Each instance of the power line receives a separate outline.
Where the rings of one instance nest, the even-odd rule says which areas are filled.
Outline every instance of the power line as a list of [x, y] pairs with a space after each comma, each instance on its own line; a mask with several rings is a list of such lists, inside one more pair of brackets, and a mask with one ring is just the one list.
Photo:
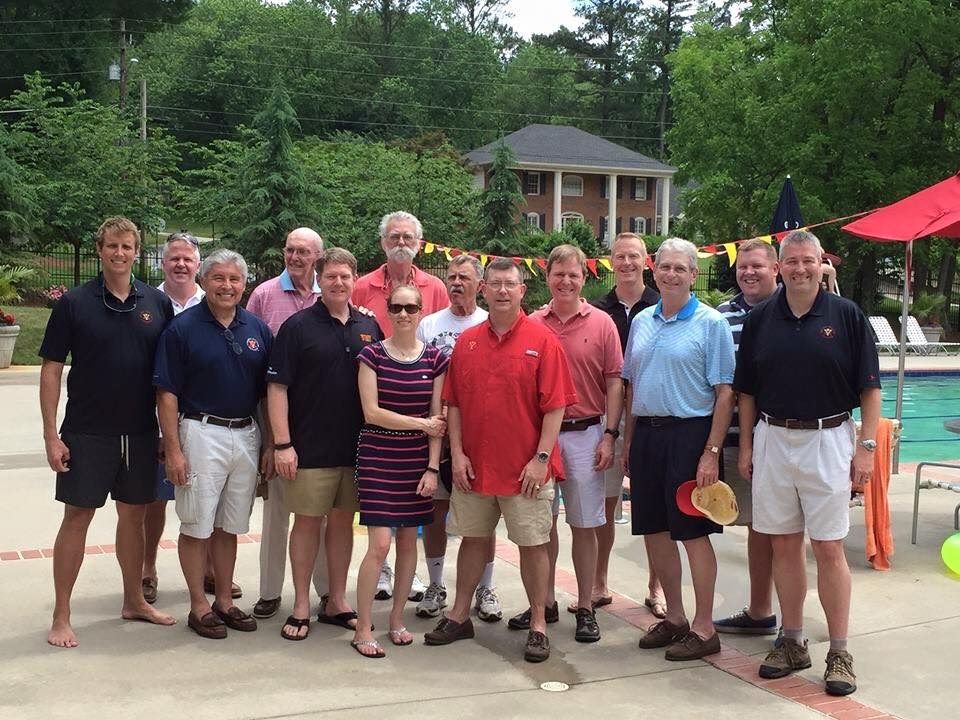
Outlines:
[[114, 29], [102, 29], [80, 30], [73, 29], [71, 30], [36, 32], [31, 31], [27, 32], [0, 33], [0, 37], [12, 37], [35, 36], [60, 35], [71, 35], [101, 33], [115, 33]]
[[29, 75], [33, 72], [41, 72], [43, 77], [54, 77], [71, 76], [97, 74], [102, 74], [102, 71], [96, 70], [52, 73], [34, 70], [28, 73], [24, 73], [19, 75], [0, 76], [0, 80], [17, 79], [22, 79], [25, 75]]

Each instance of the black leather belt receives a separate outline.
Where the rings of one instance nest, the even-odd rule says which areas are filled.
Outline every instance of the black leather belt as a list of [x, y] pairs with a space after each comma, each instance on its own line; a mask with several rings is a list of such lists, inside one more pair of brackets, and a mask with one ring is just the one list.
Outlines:
[[654, 427], [659, 427], [674, 424], [685, 420], [686, 418], [671, 416], [636, 416], [635, 421], [638, 424]]
[[205, 420], [208, 424], [230, 428], [243, 428], [248, 426], [253, 422], [253, 418], [249, 416], [244, 418], [236, 419], [228, 419], [206, 414], [196, 413], [183, 413], [182, 418], [187, 419], [194, 420], [203, 422]]
[[808, 420], [776, 418], [765, 413], [761, 413], [761, 418], [769, 425], [791, 429], [810, 430], [829, 429], [838, 427], [847, 421], [851, 416], [847, 411], [836, 415], [820, 419]]
[[589, 427], [597, 425], [601, 423], [603, 418], [602, 416], [594, 416], [592, 417], [564, 420], [563, 420], [561, 424], [560, 432], [577, 431], [582, 431]]

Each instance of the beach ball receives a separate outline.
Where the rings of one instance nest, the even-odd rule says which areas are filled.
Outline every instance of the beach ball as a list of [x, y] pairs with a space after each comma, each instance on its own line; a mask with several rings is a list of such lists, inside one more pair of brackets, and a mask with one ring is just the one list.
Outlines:
[[960, 533], [956, 533], [945, 540], [941, 548], [941, 556], [945, 565], [955, 574], [960, 575]]

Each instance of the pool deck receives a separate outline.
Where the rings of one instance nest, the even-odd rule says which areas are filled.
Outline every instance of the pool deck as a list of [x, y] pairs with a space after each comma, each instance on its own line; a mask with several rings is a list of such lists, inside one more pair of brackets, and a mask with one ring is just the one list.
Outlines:
[[[769, 647], [769, 638], [722, 636], [724, 651], [707, 662], [668, 663], [660, 652], [637, 650], [638, 633], [653, 620], [642, 604], [647, 576], [641, 540], [620, 525], [611, 561], [613, 604], [597, 613], [604, 638], [595, 646], [574, 643], [572, 615], [562, 612], [559, 624], [548, 626], [554, 652], [546, 663], [532, 666], [521, 659], [522, 634], [477, 621], [477, 639], [439, 648], [424, 647], [421, 636], [434, 622], [405, 616], [416, 642], [408, 648], [386, 647], [389, 658], [376, 662], [361, 659], [349, 646], [350, 633], [314, 623], [308, 641], [291, 644], [278, 636], [293, 597], [288, 578], [282, 611], [251, 634], [233, 633], [219, 644], [199, 639], [184, 626], [188, 603], [175, 551], [176, 521], [172, 511], [160, 558], [160, 608], [176, 615], [179, 624], [168, 629], [119, 620], [119, 572], [113, 554], [114, 513], [109, 507], [97, 513], [89, 531], [86, 560], [74, 592], [74, 622], [81, 644], [75, 650], [52, 649], [44, 640], [52, 607], [51, 549], [62, 511], [52, 499], [53, 479], [44, 458], [36, 396], [38, 375], [34, 369], [0, 370], [0, 475], [6, 506], [0, 532], [0, 612], [7, 620], [0, 630], [0, 660], [6, 672], [0, 691], [0, 720], [42, 720], [189, 716], [194, 720], [284, 718], [586, 718], [601, 712], [608, 718], [806, 719], [828, 717], [844, 720], [897, 717], [913, 720], [938, 720], [956, 715], [957, 640], [960, 636], [960, 578], [942, 567], [939, 545], [953, 530], [953, 509], [960, 496], [942, 491], [922, 492], [919, 544], [909, 544], [914, 479], [907, 473], [891, 478], [889, 498], [896, 550], [891, 571], [875, 572], [865, 561], [863, 509], [851, 509], [851, 531], [845, 546], [853, 577], [850, 647], [855, 657], [860, 689], [848, 699], [824, 696], [820, 682], [828, 640], [811, 561], [805, 617], [813, 668], [780, 681], [760, 681], [755, 669]], [[719, 566], [715, 603], [717, 616], [737, 611], [746, 599], [745, 530], [731, 527], [714, 540]], [[495, 580], [508, 615], [525, 606], [515, 551], [501, 529]], [[256, 599], [259, 536], [251, 531], [238, 546], [237, 579], [246, 591], [240, 605], [248, 610]], [[568, 529], [562, 524], [557, 586], [562, 607], [575, 591]], [[375, 603], [376, 635], [385, 641], [386, 603]], [[357, 534], [349, 586], [352, 599], [356, 568], [366, 542]], [[451, 539], [446, 572], [448, 586], [453, 584], [456, 540]], [[547, 680], [567, 683], [567, 692], [545, 692], [538, 686]], [[693, 605], [687, 567], [683, 587], [688, 609]], [[911, 358], [911, 364], [940, 362], [941, 358]], [[250, 529], [260, 529], [259, 502]], [[951, 358], [950, 369], [960, 369], [960, 360]]]
[[[939, 371], [955, 371], [960, 373], [960, 355], [941, 354], [922, 356], [908, 354], [905, 359], [905, 371], [910, 372]], [[899, 366], [899, 360], [898, 356], [880, 355], [880, 372], [897, 371]]]

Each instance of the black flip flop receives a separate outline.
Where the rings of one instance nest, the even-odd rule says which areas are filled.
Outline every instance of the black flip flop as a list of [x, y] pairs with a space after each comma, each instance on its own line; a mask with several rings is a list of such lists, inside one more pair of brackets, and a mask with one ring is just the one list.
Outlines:
[[[300, 641], [305, 639], [309, 636], [310, 618], [297, 618], [292, 615], [286, 619], [283, 627], [281, 627], [281, 636], [285, 639], [291, 641]], [[284, 627], [289, 626], [295, 627], [298, 631], [301, 628], [305, 627], [309, 630], [306, 634], [302, 635], [297, 634], [295, 635], [284, 632]]]
[[[324, 613], [318, 613], [317, 618], [318, 622], [330, 625], [338, 626], [348, 630], [356, 630], [355, 626], [349, 624], [349, 620], [358, 620], [357, 612], [350, 610], [333, 615], [329, 615]], [[371, 624], [371, 631], [375, 630], [375, 626]]]

